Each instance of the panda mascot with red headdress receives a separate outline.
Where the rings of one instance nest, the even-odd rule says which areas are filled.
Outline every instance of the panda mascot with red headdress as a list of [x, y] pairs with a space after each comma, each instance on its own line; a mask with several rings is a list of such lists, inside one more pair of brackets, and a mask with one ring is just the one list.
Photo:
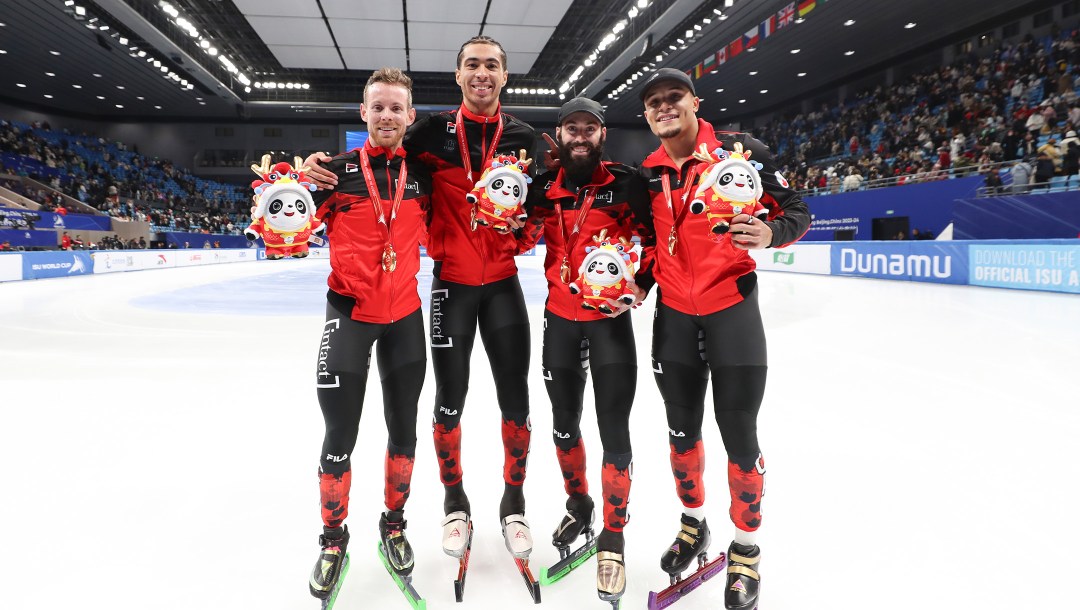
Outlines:
[[253, 198], [255, 205], [252, 211], [253, 222], [243, 233], [250, 242], [261, 237], [265, 243], [267, 259], [275, 260], [287, 257], [303, 258], [308, 256], [309, 242], [321, 244], [322, 240], [316, 236], [325, 232], [325, 225], [315, 217], [315, 208], [311, 193], [317, 189], [316, 185], [307, 180], [302, 160], [296, 156], [293, 166], [284, 161], [270, 166], [270, 155], [263, 155], [261, 166], [251, 165], [252, 170], [261, 177], [252, 183], [255, 194]]

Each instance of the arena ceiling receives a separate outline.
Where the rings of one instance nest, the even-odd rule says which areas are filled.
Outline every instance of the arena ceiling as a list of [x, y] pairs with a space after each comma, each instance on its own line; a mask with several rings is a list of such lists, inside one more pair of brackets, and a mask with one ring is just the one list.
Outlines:
[[[15, 106], [99, 120], [130, 121], [292, 120], [341, 121], [355, 118], [364, 80], [381, 65], [405, 67], [415, 79], [414, 100], [420, 111], [457, 105], [461, 95], [452, 77], [458, 47], [468, 37], [482, 33], [500, 40], [506, 48], [511, 75], [502, 98], [506, 109], [530, 121], [552, 120], [562, 95], [585, 94], [607, 104], [609, 124], [640, 124], [636, 74], [652, 65], [692, 70], [700, 64], [703, 74], [695, 82], [703, 104], [702, 116], [717, 121], [783, 108], [890, 66], [923, 60], [929, 52], [1053, 4], [1044, 0], [795, 0], [795, 8], [809, 9], [800, 22], [783, 25], [776, 21], [790, 0], [709, 0], [546, 0], [537, 3], [518, 0], [162, 0], [7, 0], [0, 21], [0, 99]], [[604, 37], [622, 20], [626, 24], [602, 52], [596, 52]], [[747, 43], [737, 56], [731, 42]], [[582, 65], [595, 51], [597, 57], [590, 67]]]

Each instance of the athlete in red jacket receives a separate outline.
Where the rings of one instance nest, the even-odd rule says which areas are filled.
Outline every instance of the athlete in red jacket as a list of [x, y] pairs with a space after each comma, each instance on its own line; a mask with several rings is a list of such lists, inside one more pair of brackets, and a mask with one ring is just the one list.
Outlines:
[[[680, 533], [661, 559], [661, 568], [676, 576], [708, 548], [711, 539], [704, 513], [702, 425], [706, 387], [712, 377], [714, 413], [725, 445], [731, 501], [729, 515], [736, 528], [735, 537], [728, 550], [728, 571], [725, 604], [728, 609], [748, 610], [757, 606], [760, 551], [754, 540], [760, 521], [765, 468], [757, 440], [756, 422], [765, 387], [767, 365], [765, 337], [757, 301], [755, 265], [747, 250], [787, 245], [803, 235], [811, 223], [808, 209], [774, 165], [769, 148], [746, 134], [715, 133], [711, 125], [695, 116], [699, 106], [691, 79], [680, 70], [665, 68], [655, 71], [640, 89], [646, 120], [662, 145], [644, 161], [641, 171], [649, 184], [657, 244], [655, 278], [660, 290], [653, 330], [653, 369], [665, 404], [670, 433], [670, 458], [678, 495], [684, 506]], [[765, 221], [743, 213], [732, 218], [728, 234], [713, 234], [704, 215], [687, 214], [698, 176], [706, 167], [691, 155], [703, 145], [709, 153], [720, 147], [731, 152], [737, 142], [750, 152], [750, 159], [763, 164], [758, 173], [765, 189], [761, 200], [769, 212]]]
[[[513, 256], [526, 249], [520, 231], [500, 232], [484, 227], [471, 229], [472, 206], [465, 198], [494, 156], [535, 150], [534, 131], [530, 126], [501, 111], [499, 94], [508, 77], [506, 55], [499, 42], [480, 35], [465, 42], [459, 51], [455, 76], [464, 97], [460, 108], [422, 118], [408, 132], [403, 146], [428, 166], [432, 179], [432, 198], [427, 253], [435, 260], [429, 314], [431, 355], [436, 382], [433, 434], [444, 491], [443, 543], [446, 554], [462, 558], [469, 542], [471, 508], [462, 481], [460, 421], [469, 384], [471, 353], [478, 327], [488, 356], [502, 418], [504, 490], [499, 512], [507, 549], [517, 557], [526, 558], [532, 550], [532, 536], [524, 516], [525, 502], [522, 490], [531, 438], [527, 376], [530, 353], [530, 334], [526, 308]], [[336, 184], [335, 177], [313, 170], [311, 177], [321, 186]], [[308, 157], [308, 164], [325, 159], [319, 154]]]
[[413, 553], [404, 533], [406, 523], [403, 512], [409, 494], [416, 442], [417, 404], [426, 370], [423, 321], [416, 281], [429, 194], [427, 168], [406, 154], [401, 144], [406, 129], [416, 116], [411, 101], [411, 79], [396, 68], [377, 70], [367, 81], [361, 112], [371, 134], [364, 147], [334, 157], [325, 167], [341, 178], [336, 189], [319, 191], [313, 195], [331, 243], [331, 268], [326, 313], [316, 372], [318, 398], [326, 426], [320, 461], [319, 482], [324, 532], [320, 539], [322, 550], [309, 582], [311, 594], [324, 600], [332, 595], [339, 579], [349, 539], [347, 525], [351, 480], [351, 455], [356, 443], [372, 349], [375, 345], [389, 435], [385, 459], [384, 511], [379, 521], [380, 541], [392, 569], [404, 577], [414, 569]]
[[548, 286], [542, 355], [545, 384], [552, 407], [556, 455], [564, 480], [567, 512], [553, 534], [553, 544], [565, 552], [582, 533], [591, 534], [594, 506], [585, 472], [585, 448], [579, 430], [587, 372], [591, 369], [598, 427], [603, 448], [601, 476], [603, 528], [598, 538], [597, 591], [602, 600], [619, 600], [625, 589], [623, 529], [629, 519], [628, 510], [632, 463], [629, 417], [635, 394], [637, 375], [636, 345], [630, 315], [618, 315], [630, 308], [614, 301], [603, 303], [612, 315], [582, 307], [584, 294], [572, 294], [569, 285], [589, 253], [606, 241], [635, 268], [636, 298], [643, 297], [652, 283], [653, 234], [648, 194], [644, 181], [633, 168], [601, 160], [606, 133], [603, 106], [588, 98], [574, 98], [561, 106], [556, 136], [561, 167], [538, 176], [526, 202], [528, 239], [536, 240], [542, 232], [546, 245], [545, 274]]

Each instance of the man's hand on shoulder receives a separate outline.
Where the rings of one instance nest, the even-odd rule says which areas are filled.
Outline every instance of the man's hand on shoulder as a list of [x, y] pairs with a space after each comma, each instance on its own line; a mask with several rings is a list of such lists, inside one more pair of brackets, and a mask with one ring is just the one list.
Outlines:
[[337, 176], [319, 164], [329, 163], [333, 158], [327, 153], [316, 152], [311, 154], [304, 161], [304, 165], [310, 169], [306, 175], [320, 190], [332, 190], [336, 185], [338, 181]]

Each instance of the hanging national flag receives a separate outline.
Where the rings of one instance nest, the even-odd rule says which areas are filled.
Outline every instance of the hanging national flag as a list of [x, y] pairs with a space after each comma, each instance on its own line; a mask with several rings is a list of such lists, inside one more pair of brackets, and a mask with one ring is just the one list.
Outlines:
[[762, 39], [769, 37], [776, 29], [776, 16], [771, 15], [759, 25], [760, 35]]
[[816, 0], [801, 0], [798, 4], [798, 16], [801, 18], [813, 10], [816, 6]]
[[777, 14], [777, 28], [779, 29], [792, 24], [795, 18], [795, 3], [793, 2], [782, 8]]
[[703, 69], [704, 74], [715, 72], [717, 68], [716, 58], [717, 59], [715, 52], [706, 57], [702, 63]]
[[717, 66], [724, 65], [727, 60], [727, 47], [725, 47], [716, 52], [716, 62]]
[[759, 41], [759, 27], [755, 27], [743, 34], [742, 41], [743, 47], [748, 49], [755, 46]]
[[703, 64], [699, 62], [694, 68], [694, 78], [699, 79], [703, 76], [704, 72]]
[[728, 58], [731, 59], [735, 58], [738, 54], [742, 52], [743, 46], [742, 38], [737, 38], [728, 45]]
[[694, 68], [692, 68], [687, 70], [684, 72], [688, 75], [686, 76], [693, 78], [694, 74]]

